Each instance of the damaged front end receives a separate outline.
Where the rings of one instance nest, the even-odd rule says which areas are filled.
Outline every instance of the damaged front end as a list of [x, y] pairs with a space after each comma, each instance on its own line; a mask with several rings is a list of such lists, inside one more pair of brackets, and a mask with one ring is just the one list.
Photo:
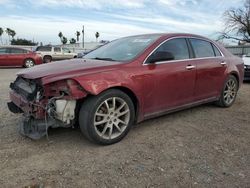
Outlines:
[[85, 91], [76, 81], [71, 79], [54, 82], [45, 85], [44, 86], [40, 80], [32, 80], [20, 77], [18, 77], [14, 82], [10, 84], [11, 91], [10, 92], [10, 98], [11, 102], [8, 103], [8, 107], [11, 112], [16, 113], [23, 113], [23, 118], [21, 122], [20, 121], [19, 132], [23, 135], [29, 137], [33, 139], [39, 139], [46, 135], [49, 127], [55, 128], [60, 127], [70, 127], [74, 126], [77, 110], [77, 101], [87, 95]]

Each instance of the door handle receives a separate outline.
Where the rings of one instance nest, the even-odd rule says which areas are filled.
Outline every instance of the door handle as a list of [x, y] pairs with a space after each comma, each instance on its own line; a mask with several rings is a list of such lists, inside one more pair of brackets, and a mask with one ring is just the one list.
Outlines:
[[225, 65], [227, 65], [226, 61], [222, 61], [220, 64], [224, 66]]
[[190, 65], [186, 66], [187, 71], [188, 70], [191, 70], [195, 68], [195, 66], [193, 65]]

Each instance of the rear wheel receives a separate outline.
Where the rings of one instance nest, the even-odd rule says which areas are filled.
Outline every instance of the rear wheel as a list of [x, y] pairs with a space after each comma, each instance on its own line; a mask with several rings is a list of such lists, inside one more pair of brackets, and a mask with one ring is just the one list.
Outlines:
[[24, 67], [29, 68], [34, 66], [35, 64], [34, 60], [30, 59], [26, 59], [24, 62]]
[[79, 122], [81, 130], [86, 137], [90, 140], [100, 144], [106, 145], [111, 144], [118, 142], [125, 137], [134, 122], [135, 114], [134, 106], [131, 100], [128, 95], [119, 90], [113, 89], [103, 92], [102, 94], [88, 98], [86, 102], [82, 106], [79, 115]]
[[52, 61], [52, 57], [50, 56], [44, 56], [43, 61], [46, 63], [50, 63]]
[[238, 90], [239, 84], [235, 76], [231, 75], [230, 75], [226, 81], [223, 87], [223, 89], [221, 93], [220, 99], [217, 101], [217, 105], [221, 106], [222, 107], [230, 107], [234, 102], [236, 98]]

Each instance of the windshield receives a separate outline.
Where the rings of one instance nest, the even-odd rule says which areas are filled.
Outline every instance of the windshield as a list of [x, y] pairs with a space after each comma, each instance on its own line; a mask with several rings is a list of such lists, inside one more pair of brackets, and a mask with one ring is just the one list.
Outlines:
[[159, 35], [145, 35], [143, 36], [135, 36], [118, 39], [99, 48], [95, 50], [84, 56], [84, 58], [91, 59], [95, 59], [113, 61], [126, 61], [134, 59], [134, 58], [144, 50], [157, 39], [161, 36]]

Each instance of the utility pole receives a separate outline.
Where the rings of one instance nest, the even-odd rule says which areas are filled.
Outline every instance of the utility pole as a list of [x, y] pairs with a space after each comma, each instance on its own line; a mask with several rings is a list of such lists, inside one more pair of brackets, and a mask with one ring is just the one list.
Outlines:
[[84, 26], [83, 24], [82, 37], [82, 44], [83, 42], [82, 46], [84, 49]]

